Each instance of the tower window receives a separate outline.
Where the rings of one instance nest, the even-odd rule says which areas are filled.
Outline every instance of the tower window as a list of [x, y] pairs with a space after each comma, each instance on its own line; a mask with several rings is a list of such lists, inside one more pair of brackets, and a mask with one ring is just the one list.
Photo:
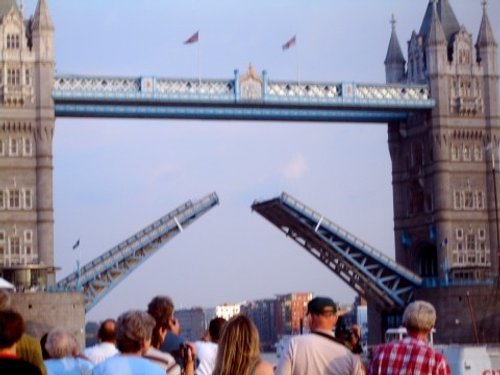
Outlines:
[[479, 209], [484, 209], [484, 196], [483, 192], [479, 191], [477, 192], [476, 193], [476, 208]]
[[24, 248], [26, 256], [27, 255], [31, 255], [32, 253], [32, 246], [30, 245], [26, 245]]
[[30, 243], [32, 242], [33, 234], [32, 230], [25, 230], [24, 233], [24, 241], [28, 243]]
[[474, 207], [473, 193], [468, 191], [464, 193], [464, 208], [469, 209], [473, 209]]
[[32, 80], [31, 71], [30, 69], [26, 69], [25, 72], [25, 84], [27, 85], [31, 85]]
[[451, 157], [453, 161], [458, 161], [460, 158], [459, 147], [456, 145], [452, 145], [452, 151]]
[[486, 236], [486, 232], [484, 228], [480, 228], [478, 231], [478, 237], [480, 240], [484, 240]]
[[458, 240], [462, 240], [463, 238], [463, 229], [461, 228], [457, 228], [456, 231], [456, 237]]
[[467, 65], [470, 64], [470, 52], [466, 50], [462, 49], [460, 49], [458, 55], [459, 59], [458, 60], [459, 64]]
[[476, 246], [475, 247], [476, 243], [475, 236], [474, 234], [468, 234], [466, 238], [466, 242], [467, 250], [475, 250]]
[[15, 138], [10, 138], [10, 155], [13, 156], [17, 156], [18, 154], [18, 150], [17, 139]]
[[32, 196], [32, 190], [30, 189], [25, 189], [24, 192], [24, 208], [27, 209], [32, 209], [32, 205], [33, 201]]
[[20, 85], [20, 70], [18, 69], [7, 69], [7, 85], [12, 85], [16, 86]]
[[470, 161], [471, 159], [471, 147], [468, 145], [464, 145], [463, 150], [463, 156], [465, 161]]
[[9, 49], [19, 49], [20, 47], [20, 41], [19, 34], [7, 34], [6, 48]]
[[10, 237], [9, 240], [10, 249], [10, 253], [13, 255], [19, 255], [20, 253], [20, 241], [19, 237]]
[[9, 208], [14, 209], [19, 209], [20, 207], [20, 191], [17, 189], [11, 189], [13, 190], [9, 190]]
[[483, 159], [483, 151], [481, 145], [477, 144], [474, 147], [474, 160], [478, 161], [482, 161]]
[[3, 156], [5, 154], [4, 145], [4, 140], [2, 139], [0, 139], [0, 156]]
[[454, 205], [455, 209], [461, 209], [462, 207], [462, 195], [460, 191], [455, 191], [454, 194]]
[[32, 154], [32, 143], [30, 138], [25, 138], [23, 139], [24, 143], [24, 155], [27, 156], [31, 156]]
[[3, 190], [0, 190], [0, 209], [5, 209], [5, 194]]

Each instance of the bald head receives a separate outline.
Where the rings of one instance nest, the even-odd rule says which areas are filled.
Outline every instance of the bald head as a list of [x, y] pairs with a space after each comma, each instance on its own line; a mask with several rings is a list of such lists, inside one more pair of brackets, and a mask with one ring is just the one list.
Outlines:
[[113, 319], [108, 319], [104, 321], [103, 321], [100, 326], [97, 334], [98, 338], [101, 342], [104, 342], [115, 343], [116, 339], [116, 321]]

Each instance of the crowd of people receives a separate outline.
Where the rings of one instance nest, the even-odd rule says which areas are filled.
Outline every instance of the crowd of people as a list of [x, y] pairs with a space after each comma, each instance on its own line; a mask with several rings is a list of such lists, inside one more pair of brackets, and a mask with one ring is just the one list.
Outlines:
[[417, 375], [451, 375], [450, 368], [444, 357], [429, 346], [428, 337], [436, 322], [436, 311], [430, 303], [423, 301], [416, 301], [408, 305], [403, 314], [403, 323], [409, 334], [402, 340], [378, 345], [369, 364], [365, 366], [360, 358], [359, 333], [355, 331], [348, 342], [335, 336], [334, 329], [338, 319], [338, 307], [329, 297], [315, 297], [307, 304], [310, 333], [293, 337], [276, 366], [262, 359], [258, 331], [254, 323], [245, 314], [238, 314], [227, 321], [222, 318], [213, 318], [204, 336], [194, 343], [183, 340], [180, 335], [180, 323], [176, 320], [173, 300], [166, 296], [155, 296], [144, 310], [128, 310], [115, 319], [108, 319], [102, 322], [97, 333], [98, 343], [81, 351], [74, 336], [63, 329], [55, 328], [38, 340], [26, 334], [22, 316], [10, 307], [10, 294], [0, 289], [0, 374], [55, 375], [131, 375], [137, 374], [200, 375], [382, 375], [394, 374]]

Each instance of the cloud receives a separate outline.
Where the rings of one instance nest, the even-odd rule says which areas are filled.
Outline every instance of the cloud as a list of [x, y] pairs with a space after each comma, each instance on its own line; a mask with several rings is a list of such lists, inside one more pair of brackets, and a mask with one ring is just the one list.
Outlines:
[[283, 171], [283, 176], [288, 180], [296, 180], [300, 179], [307, 173], [308, 167], [307, 162], [302, 154], [299, 154], [294, 156], [291, 160], [285, 167]]

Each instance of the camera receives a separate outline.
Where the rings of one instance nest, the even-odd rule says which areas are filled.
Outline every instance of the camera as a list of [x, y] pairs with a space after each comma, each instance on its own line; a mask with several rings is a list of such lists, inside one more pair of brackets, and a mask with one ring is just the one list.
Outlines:
[[190, 346], [186, 343], [182, 343], [179, 347], [179, 356], [181, 360], [183, 367], [185, 368], [188, 363], [194, 360], [192, 350]]

